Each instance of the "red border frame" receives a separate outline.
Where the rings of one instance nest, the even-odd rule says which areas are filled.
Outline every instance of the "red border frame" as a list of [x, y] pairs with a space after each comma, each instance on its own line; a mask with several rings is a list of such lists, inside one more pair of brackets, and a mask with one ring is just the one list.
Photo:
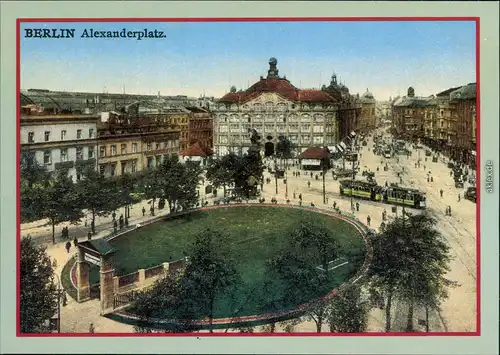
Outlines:
[[[473, 21], [476, 25], [476, 171], [476, 184], [480, 183], [480, 95], [480, 17], [474, 17], [296, 17], [292, 18], [288, 17], [248, 17], [244, 18], [59, 18], [16, 18], [16, 145], [20, 146], [20, 37], [21, 22], [27, 23], [38, 22], [46, 23], [63, 22], [194, 22], [312, 22], [329, 22], [406, 21]], [[177, 334], [163, 333], [91, 333], [31, 334], [20, 333], [20, 270], [16, 265], [16, 337], [142, 337], [157, 336], [183, 337], [190, 336], [194, 337], [241, 336], [273, 336], [278, 337], [285, 336], [362, 336], [370, 337], [378, 336], [481, 336], [481, 300], [480, 277], [481, 273], [480, 254], [480, 189], [477, 189], [476, 218], [476, 256], [477, 260], [476, 271], [476, 332], [440, 332], [418, 333], [393, 332], [345, 333], [315, 333], [310, 332], [290, 333], [181, 333]], [[20, 169], [19, 165], [20, 157], [20, 149], [16, 148], [16, 155], [17, 164], [16, 173], [16, 205], [17, 209], [16, 222], [17, 239], [16, 254], [18, 262], [20, 258]]]

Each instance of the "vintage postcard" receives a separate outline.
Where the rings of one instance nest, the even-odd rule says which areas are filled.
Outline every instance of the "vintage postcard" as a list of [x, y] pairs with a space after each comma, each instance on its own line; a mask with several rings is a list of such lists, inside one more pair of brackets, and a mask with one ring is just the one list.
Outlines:
[[494, 190], [493, 159], [482, 158], [481, 139], [480, 32], [480, 17], [344, 18], [339, 17], [275, 18], [185, 18], [17, 19], [17, 109], [18, 286], [17, 336], [265, 336], [479, 336], [481, 332], [480, 231], [480, 200]]

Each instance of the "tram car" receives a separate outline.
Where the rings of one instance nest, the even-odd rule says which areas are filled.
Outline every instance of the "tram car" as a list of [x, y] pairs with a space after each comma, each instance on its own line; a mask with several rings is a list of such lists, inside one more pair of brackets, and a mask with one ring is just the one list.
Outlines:
[[374, 183], [356, 180], [342, 180], [340, 183], [340, 192], [341, 196], [351, 196], [358, 198], [389, 204], [402, 205], [418, 209], [426, 209], [426, 197], [425, 193], [415, 189], [408, 188], [397, 186], [392, 186], [386, 187], [380, 186]]

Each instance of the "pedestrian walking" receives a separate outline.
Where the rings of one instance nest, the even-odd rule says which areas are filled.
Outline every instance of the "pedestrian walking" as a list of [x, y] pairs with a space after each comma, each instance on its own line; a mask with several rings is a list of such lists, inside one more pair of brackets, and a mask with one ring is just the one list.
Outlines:
[[117, 227], [118, 225], [116, 220], [114, 220], [113, 223], [114, 233], [118, 232], [117, 231]]
[[146, 210], [144, 206], [142, 209], [142, 215], [145, 216], [145, 215]]
[[384, 211], [382, 213], [382, 217], [383, 221], [386, 221], [387, 216], [387, 212], [384, 208]]
[[154, 216], [154, 208], [152, 205], [150, 208], [150, 215], [153, 216]]
[[337, 207], [337, 203], [335, 200], [333, 203], [333, 208], [336, 209]]
[[307, 184], [308, 186], [308, 188], [310, 188], [311, 182], [309, 180]]
[[84, 226], [87, 227], [88, 223], [87, 218], [85, 218], [84, 222]]
[[87, 236], [88, 240], [91, 240], [92, 238], [92, 233], [89, 229]]
[[299, 200], [302, 200], [302, 194], [299, 194]]
[[458, 197], [458, 202], [462, 201], [461, 200], [461, 195], [459, 192]]
[[371, 220], [371, 218], [368, 214], [367, 219], [367, 225], [370, 226]]
[[65, 246], [65, 247], [67, 251], [68, 254], [69, 252], [71, 247], [71, 243], [68, 241]]
[[313, 177], [313, 173], [311, 171], [310, 173], [310, 177], [312, 178]]
[[439, 192], [440, 192], [440, 197], [443, 198], [443, 191], [441, 188]]
[[122, 215], [119, 220], [119, 226], [120, 230], [123, 229], [124, 224], [124, 220]]
[[93, 323], [90, 323], [89, 328], [89, 333], [94, 333], [95, 331]]
[[356, 211], [360, 212], [359, 211], [359, 206], [360, 208], [359, 202], [356, 202], [356, 206], [355, 204], [356, 208]]
[[78, 244], [78, 239], [75, 237], [73, 241], [74, 247], [76, 248]]
[[116, 218], [116, 213], [117, 212], [113, 211], [112, 216], [113, 222]]
[[326, 204], [328, 204], [329, 200], [328, 196], [327, 198], [326, 196]]

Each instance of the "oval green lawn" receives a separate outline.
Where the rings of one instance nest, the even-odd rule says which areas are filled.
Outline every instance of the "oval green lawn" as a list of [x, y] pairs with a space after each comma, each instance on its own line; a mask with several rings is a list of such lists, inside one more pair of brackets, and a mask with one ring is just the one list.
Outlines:
[[[276, 311], [268, 306], [269, 298], [279, 297], [281, 286], [278, 280], [265, 280], [265, 262], [283, 247], [287, 245], [290, 232], [299, 226], [303, 220], [323, 225], [329, 229], [340, 248], [340, 255], [350, 262], [330, 272], [329, 289], [334, 289], [355, 274], [364, 261], [366, 247], [362, 237], [355, 227], [347, 222], [323, 214], [296, 208], [261, 206], [219, 208], [205, 211], [198, 211], [180, 218], [156, 222], [114, 239], [110, 243], [118, 252], [112, 257], [116, 275], [123, 275], [184, 257], [197, 234], [208, 228], [221, 231], [227, 238], [227, 243], [233, 256], [238, 261], [238, 269], [243, 281], [243, 286], [233, 295], [219, 299], [216, 305], [215, 318], [231, 317], [235, 309], [240, 309], [238, 316], [261, 314]], [[277, 284], [272, 293], [262, 294], [263, 286], [268, 281]], [[285, 309], [295, 308], [298, 304], [284, 305]], [[318, 293], [315, 297], [323, 296]]]

